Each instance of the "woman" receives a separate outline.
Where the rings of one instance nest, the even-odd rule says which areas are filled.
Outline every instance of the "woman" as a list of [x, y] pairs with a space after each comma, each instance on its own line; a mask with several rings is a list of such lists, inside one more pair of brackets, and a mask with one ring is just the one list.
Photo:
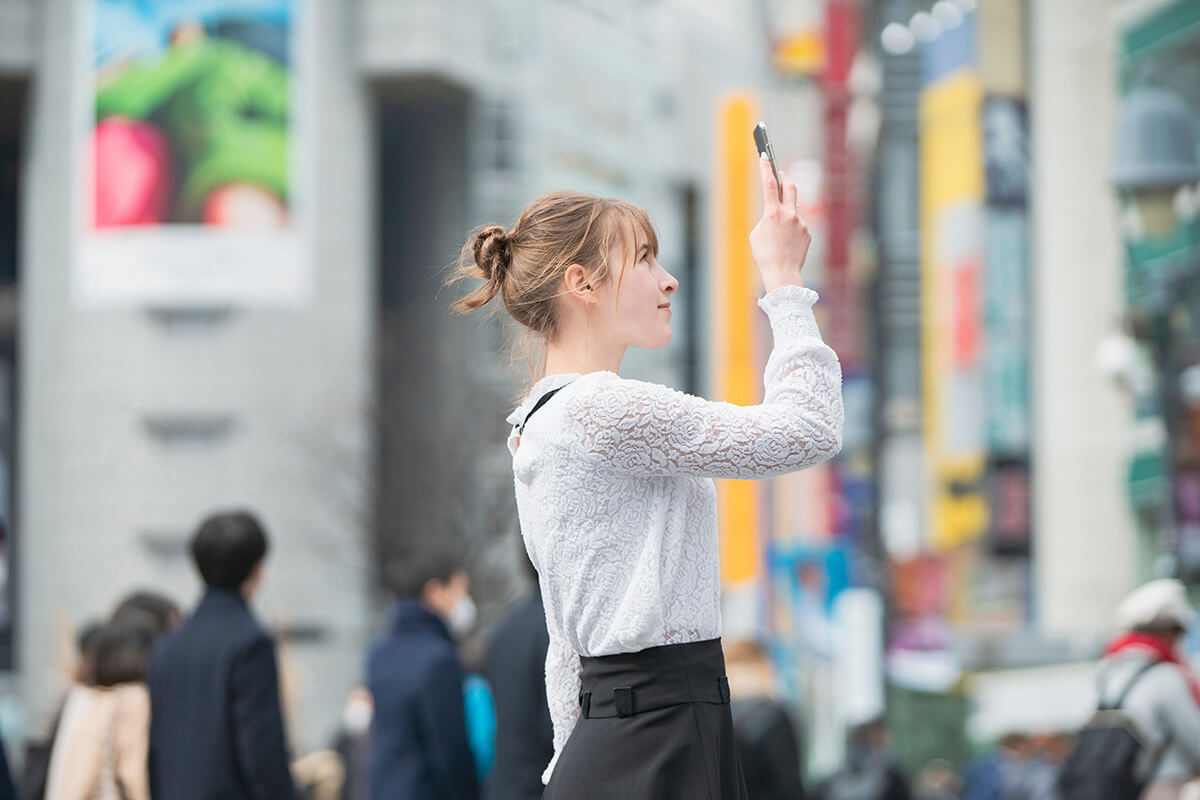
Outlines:
[[158, 631], [158, 625], [152, 615], [138, 609], [128, 609], [108, 622], [96, 635], [92, 651], [93, 686], [81, 688], [73, 724], [60, 730], [51, 753], [46, 800], [149, 800], [147, 761], [150, 710], [149, 697], [144, 681], [150, 653]]
[[843, 413], [838, 358], [821, 340], [811, 309], [817, 293], [803, 287], [801, 273], [811, 238], [797, 211], [795, 186], [784, 178], [780, 200], [769, 162], [760, 161], [765, 211], [749, 239], [767, 293], [760, 303], [770, 319], [776, 342], [765, 372], [765, 403], [750, 408], [710, 402], [654, 384], [622, 379], [616, 373], [628, 347], [660, 348], [670, 341], [670, 299], [678, 283], [657, 261], [657, 238], [644, 210], [622, 202], [566, 192], [542, 196], [528, 205], [510, 232], [495, 225], [481, 230], [465, 248], [459, 274], [481, 276], [486, 283], [455, 305], [460, 312], [478, 309], [499, 293], [511, 315], [546, 343], [545, 374], [509, 419], [518, 514], [528, 553], [540, 576], [550, 641], [545, 670], [556, 752], [546, 772], [546, 798], [746, 797], [736, 753], [720, 644], [720, 602], [714, 478], [759, 478], [785, 473], [828, 459], [840, 449]]

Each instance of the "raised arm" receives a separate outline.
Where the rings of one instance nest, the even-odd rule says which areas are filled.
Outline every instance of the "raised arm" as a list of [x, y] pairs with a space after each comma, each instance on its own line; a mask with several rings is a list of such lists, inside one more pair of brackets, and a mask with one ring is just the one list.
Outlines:
[[629, 473], [651, 475], [685, 474], [726, 478], [763, 478], [792, 471], [830, 459], [840, 450], [843, 420], [840, 365], [834, 352], [822, 341], [811, 309], [817, 293], [799, 286], [786, 286], [773, 291], [760, 301], [771, 321], [776, 343], [765, 370], [765, 397], [762, 405], [744, 407], [709, 401], [654, 384], [610, 378], [573, 395], [566, 411], [582, 433], [582, 447], [587, 456]]

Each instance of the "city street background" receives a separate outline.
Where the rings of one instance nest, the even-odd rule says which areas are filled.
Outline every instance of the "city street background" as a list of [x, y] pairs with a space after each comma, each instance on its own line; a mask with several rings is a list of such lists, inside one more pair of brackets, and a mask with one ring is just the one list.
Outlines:
[[805, 281], [821, 293], [817, 319], [844, 366], [844, 451], [830, 464], [764, 482], [719, 482], [725, 638], [762, 641], [775, 669], [776, 690], [800, 723], [808, 775], [824, 777], [843, 761], [845, 730], [883, 715], [898, 759], [912, 774], [939, 758], [958, 768], [1004, 735], [1074, 733], [1095, 708], [1093, 678], [1120, 599], [1146, 579], [1172, 576], [1200, 588], [1200, 3], [1172, 0], [0, 0], [0, 516], [8, 526], [0, 563], [0, 728], [15, 761], [22, 741], [42, 734], [75, 664], [75, 633], [133, 588], [157, 589], [188, 609], [200, 594], [186, 548], [195, 525], [211, 510], [245, 506], [259, 513], [273, 540], [257, 611], [278, 637], [287, 728], [297, 754], [330, 746], [349, 692], [363, 681], [363, 648], [385, 623], [387, 569], [433, 540], [464, 545], [480, 621], [461, 649], [468, 671], [477, 671], [494, 622], [530, 588], [515, 513], [505, 419], [536, 373], [536, 355], [505, 317], [459, 318], [448, 310], [463, 288], [443, 285], [470, 229], [484, 223], [506, 224], [539, 192], [571, 188], [643, 205], [657, 228], [660, 262], [679, 279], [670, 347], [629, 353], [622, 373], [716, 399], [755, 404], [771, 339], [746, 238], [759, 213], [752, 127], [764, 120], [814, 236]]

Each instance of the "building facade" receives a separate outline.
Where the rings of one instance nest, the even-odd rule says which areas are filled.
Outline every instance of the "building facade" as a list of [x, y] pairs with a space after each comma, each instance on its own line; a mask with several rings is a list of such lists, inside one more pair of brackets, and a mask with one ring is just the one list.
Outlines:
[[[133, 587], [156, 588], [189, 607], [199, 593], [185, 545], [195, 524], [212, 509], [246, 505], [260, 513], [273, 538], [259, 611], [279, 636], [291, 727], [299, 750], [322, 746], [332, 737], [346, 691], [361, 679], [362, 648], [384, 619], [387, 568], [428, 538], [450, 536], [469, 543], [486, 619], [520, 587], [503, 418], [528, 373], [505, 355], [512, 330], [494, 320], [455, 320], [446, 310], [456, 290], [441, 287], [469, 228], [486, 221], [507, 223], [535, 193], [564, 187], [623, 197], [646, 206], [659, 229], [663, 260], [682, 280], [675, 344], [663, 351], [629, 357], [629, 372], [702, 392], [708, 388], [709, 279], [717, 204], [712, 195], [716, 117], [724, 92], [764, 86], [757, 22], [733, 2], [655, 3], [280, 0], [264, 3], [276, 32], [286, 11], [286, 39], [256, 39], [265, 52], [277, 45], [288, 88], [287, 238], [237, 241], [193, 220], [130, 232], [101, 230], [99, 190], [109, 154], [99, 133], [113, 43], [100, 0], [1, 0], [0, 22], [0, 512], [8, 519], [3, 729], [14, 737], [39, 730], [73, 660], [72, 632]], [[251, 39], [198, 12], [147, 46], [165, 51], [196, 36]]]

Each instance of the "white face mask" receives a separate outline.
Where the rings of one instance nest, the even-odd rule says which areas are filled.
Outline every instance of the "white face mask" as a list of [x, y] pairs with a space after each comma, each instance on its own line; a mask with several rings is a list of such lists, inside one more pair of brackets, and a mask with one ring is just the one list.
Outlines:
[[477, 608], [470, 595], [464, 595], [458, 599], [448, 613], [446, 621], [449, 629], [456, 637], [461, 637], [469, 633], [474, 626], [477, 615]]
[[364, 733], [369, 729], [373, 714], [373, 705], [364, 699], [350, 700], [343, 709], [343, 727], [349, 734], [356, 735]]

